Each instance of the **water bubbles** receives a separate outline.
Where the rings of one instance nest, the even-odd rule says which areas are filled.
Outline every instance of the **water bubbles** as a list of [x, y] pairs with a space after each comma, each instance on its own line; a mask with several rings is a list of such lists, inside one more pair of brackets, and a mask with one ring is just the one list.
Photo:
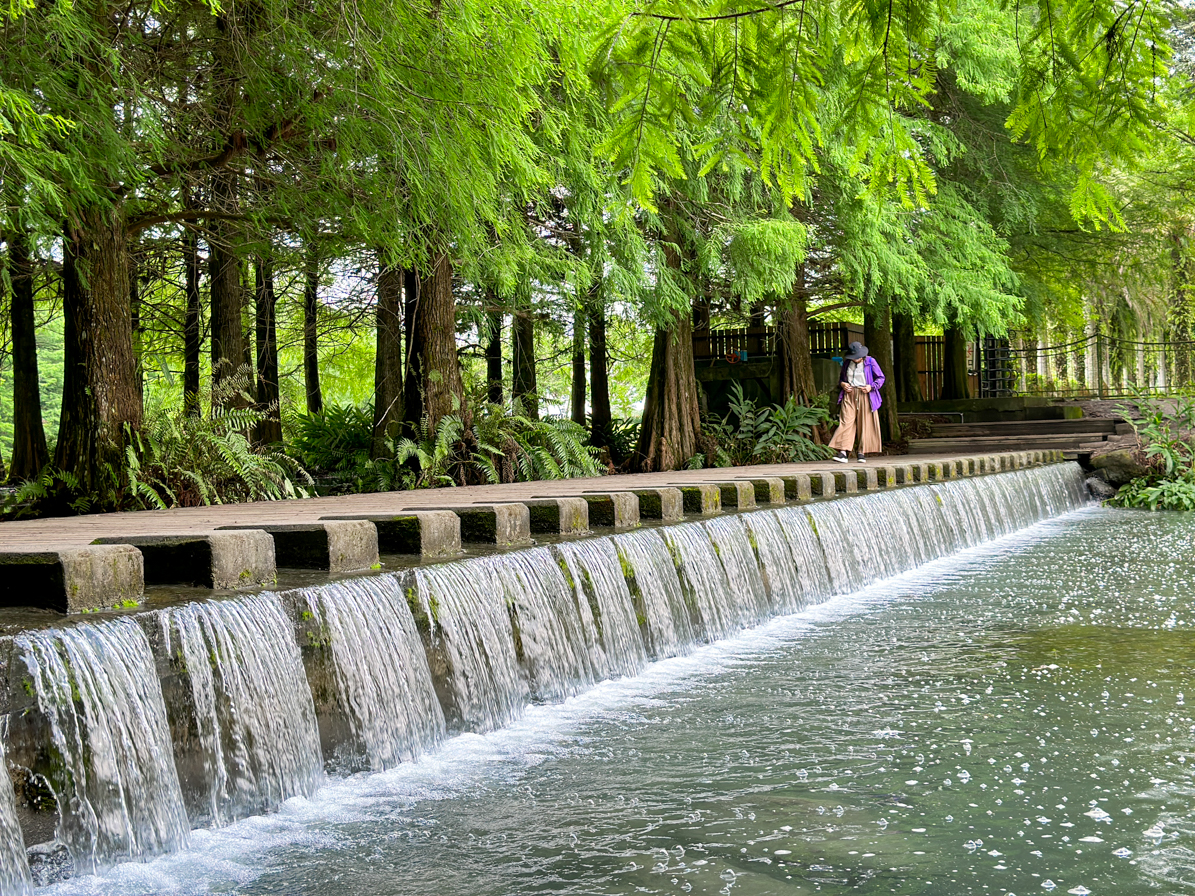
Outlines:
[[736, 878], [736, 873], [731, 869], [727, 868], [720, 873], [719, 877], [723, 880], [729, 882], [733, 882]]
[[1111, 822], [1112, 816], [1102, 808], [1097, 806], [1084, 814], [1098, 822]]
[[965, 770], [961, 770], [957, 776], [959, 781], [964, 784], [968, 783], [971, 779], [970, 773]]
[[1132, 851], [1129, 849], [1124, 847], [1120, 847], [1112, 852], [1113, 855], [1119, 858], [1126, 858], [1132, 855]]
[[1162, 822], [1158, 822], [1143, 832], [1143, 837], [1159, 839], [1165, 836]]
[[1039, 824], [1046, 825], [1051, 823], [1051, 820], [1047, 817], [1043, 816], [1039, 816], [1035, 819]]
[[1091, 890], [1082, 885], [1075, 886], [1077, 887], [1072, 888], [1067, 891], [1069, 894], [1073, 894], [1073, 896], [1088, 896], [1091, 892]]
[[800, 779], [805, 780], [808, 776], [808, 771], [805, 769], [801, 769], [796, 772], [796, 776]]
[[1048, 891], [1054, 890], [1058, 886], [1050, 879], [1046, 879], [1040, 886]]

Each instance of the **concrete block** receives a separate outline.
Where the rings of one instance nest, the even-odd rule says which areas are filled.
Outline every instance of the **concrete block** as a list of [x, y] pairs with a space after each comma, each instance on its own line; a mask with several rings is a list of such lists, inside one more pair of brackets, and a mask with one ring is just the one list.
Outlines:
[[493, 544], [503, 546], [525, 546], [531, 544], [530, 515], [529, 509], [524, 504], [510, 503], [510, 504], [476, 505], [446, 508], [457, 515], [460, 521], [461, 540], [465, 543]]
[[878, 468], [874, 467], [868, 467], [857, 471], [858, 483], [857, 481], [858, 490], [865, 490], [872, 491], [880, 489], [878, 478]]
[[775, 477], [766, 477], [749, 480], [754, 490], [754, 498], [757, 505], [764, 504], [786, 504], [785, 489], [785, 484], [782, 479]]
[[805, 502], [812, 500], [812, 488], [809, 474], [793, 474], [780, 477], [784, 485], [786, 500], [791, 501]]
[[92, 544], [127, 544], [136, 547], [143, 556], [145, 585], [185, 585], [218, 589], [254, 588], [273, 585], [276, 581], [275, 540], [263, 529], [247, 529], [239, 531], [219, 531], [189, 535], [106, 537], [97, 540]]
[[912, 472], [912, 481], [918, 483], [924, 483], [930, 481], [930, 476], [929, 465], [925, 463], [915, 463], [910, 465]]
[[926, 476], [920, 481], [941, 481], [944, 477], [943, 463], [938, 461], [934, 461], [921, 465], [925, 468]]
[[835, 473], [831, 472], [817, 472], [809, 474], [810, 478], [812, 491], [815, 496], [824, 498], [833, 497], [836, 492], [836, 482]]
[[588, 504], [589, 521], [591, 525], [623, 529], [632, 528], [640, 524], [639, 498], [632, 492], [613, 492], [601, 494], [587, 494], [582, 497]]
[[724, 509], [752, 509], [756, 508], [755, 489], [751, 482], [743, 481], [717, 483], [721, 493], [721, 504]]
[[684, 512], [688, 514], [706, 515], [716, 513], [721, 510], [721, 491], [717, 485], [713, 484], [703, 483], [704, 484], [679, 486], [682, 496]]
[[582, 497], [548, 497], [534, 499], [522, 502], [528, 507], [531, 533], [538, 534], [580, 535], [590, 531], [589, 503]]
[[54, 551], [0, 553], [0, 606], [26, 606], [53, 610], [63, 613], [75, 613], [90, 609], [116, 607], [131, 602], [139, 602], [144, 592], [144, 563], [141, 551], [130, 545], [95, 545]]
[[377, 532], [379, 554], [418, 555], [429, 558], [454, 557], [462, 551], [461, 522], [457, 514], [447, 510], [432, 510], [427, 511], [413, 511], [397, 514], [386, 514], [328, 515], [320, 518], [331, 521], [352, 520], [367, 520], [375, 525]]
[[835, 494], [858, 494], [858, 476], [854, 468], [842, 471], [837, 471], [833, 474], [834, 478]]
[[633, 491], [639, 501], [639, 513], [641, 519], [649, 519], [674, 522], [684, 520], [684, 499], [680, 489], [671, 487], [639, 489]]
[[915, 482], [915, 473], [912, 465], [908, 464], [898, 464], [894, 466], [896, 482], [899, 485], [907, 485]]
[[885, 465], [874, 468], [876, 476], [876, 488], [891, 488], [897, 485], [897, 467], [894, 465]]
[[273, 537], [277, 567], [325, 570], [333, 574], [356, 572], [379, 566], [378, 536], [376, 526], [365, 519], [307, 523], [222, 526], [221, 530], [262, 529]]

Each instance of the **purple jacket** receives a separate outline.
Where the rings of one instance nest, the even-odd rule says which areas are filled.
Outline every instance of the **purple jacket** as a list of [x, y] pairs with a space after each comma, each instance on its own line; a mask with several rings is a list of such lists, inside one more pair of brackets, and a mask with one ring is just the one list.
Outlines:
[[[885, 376], [874, 358], [869, 355], [863, 360], [865, 382], [872, 388], [868, 396], [872, 411], [877, 411], [882, 404], [882, 400], [879, 389], [885, 384]], [[848, 365], [855, 362], [849, 361], [844, 361], [838, 382], [848, 382]], [[838, 402], [841, 403], [844, 393], [840, 386]]]

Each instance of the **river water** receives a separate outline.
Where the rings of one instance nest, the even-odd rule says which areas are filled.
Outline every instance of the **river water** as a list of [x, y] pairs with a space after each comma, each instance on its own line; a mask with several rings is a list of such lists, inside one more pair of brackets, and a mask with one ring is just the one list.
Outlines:
[[292, 797], [278, 812], [191, 834], [190, 848], [146, 863], [127, 863], [40, 890], [55, 893], [433, 894], [437, 895], [698, 893], [702, 894], [1195, 893], [1194, 722], [1187, 700], [1195, 701], [1195, 515], [1152, 515], [1089, 507], [671, 659], [651, 663], [633, 677], [604, 682], [559, 704], [535, 705], [499, 731], [450, 737], [435, 753], [379, 773], [329, 779], [312, 798]]

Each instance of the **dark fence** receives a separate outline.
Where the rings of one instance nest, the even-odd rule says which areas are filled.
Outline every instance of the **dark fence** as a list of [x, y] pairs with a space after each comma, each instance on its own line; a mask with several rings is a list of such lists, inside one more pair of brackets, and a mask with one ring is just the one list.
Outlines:
[[772, 355], [775, 350], [775, 332], [773, 328], [765, 326], [699, 331], [695, 332], [693, 339], [694, 360], [725, 359], [728, 355], [746, 353], [747, 359]]
[[1042, 346], [1031, 340], [1019, 339], [1009, 346], [1007, 364], [1011, 372], [1016, 394], [1082, 398], [1118, 398], [1130, 396], [1139, 391], [1163, 393], [1195, 387], [1195, 341], [1143, 341], [1119, 339], [1098, 332], [1070, 342]]

